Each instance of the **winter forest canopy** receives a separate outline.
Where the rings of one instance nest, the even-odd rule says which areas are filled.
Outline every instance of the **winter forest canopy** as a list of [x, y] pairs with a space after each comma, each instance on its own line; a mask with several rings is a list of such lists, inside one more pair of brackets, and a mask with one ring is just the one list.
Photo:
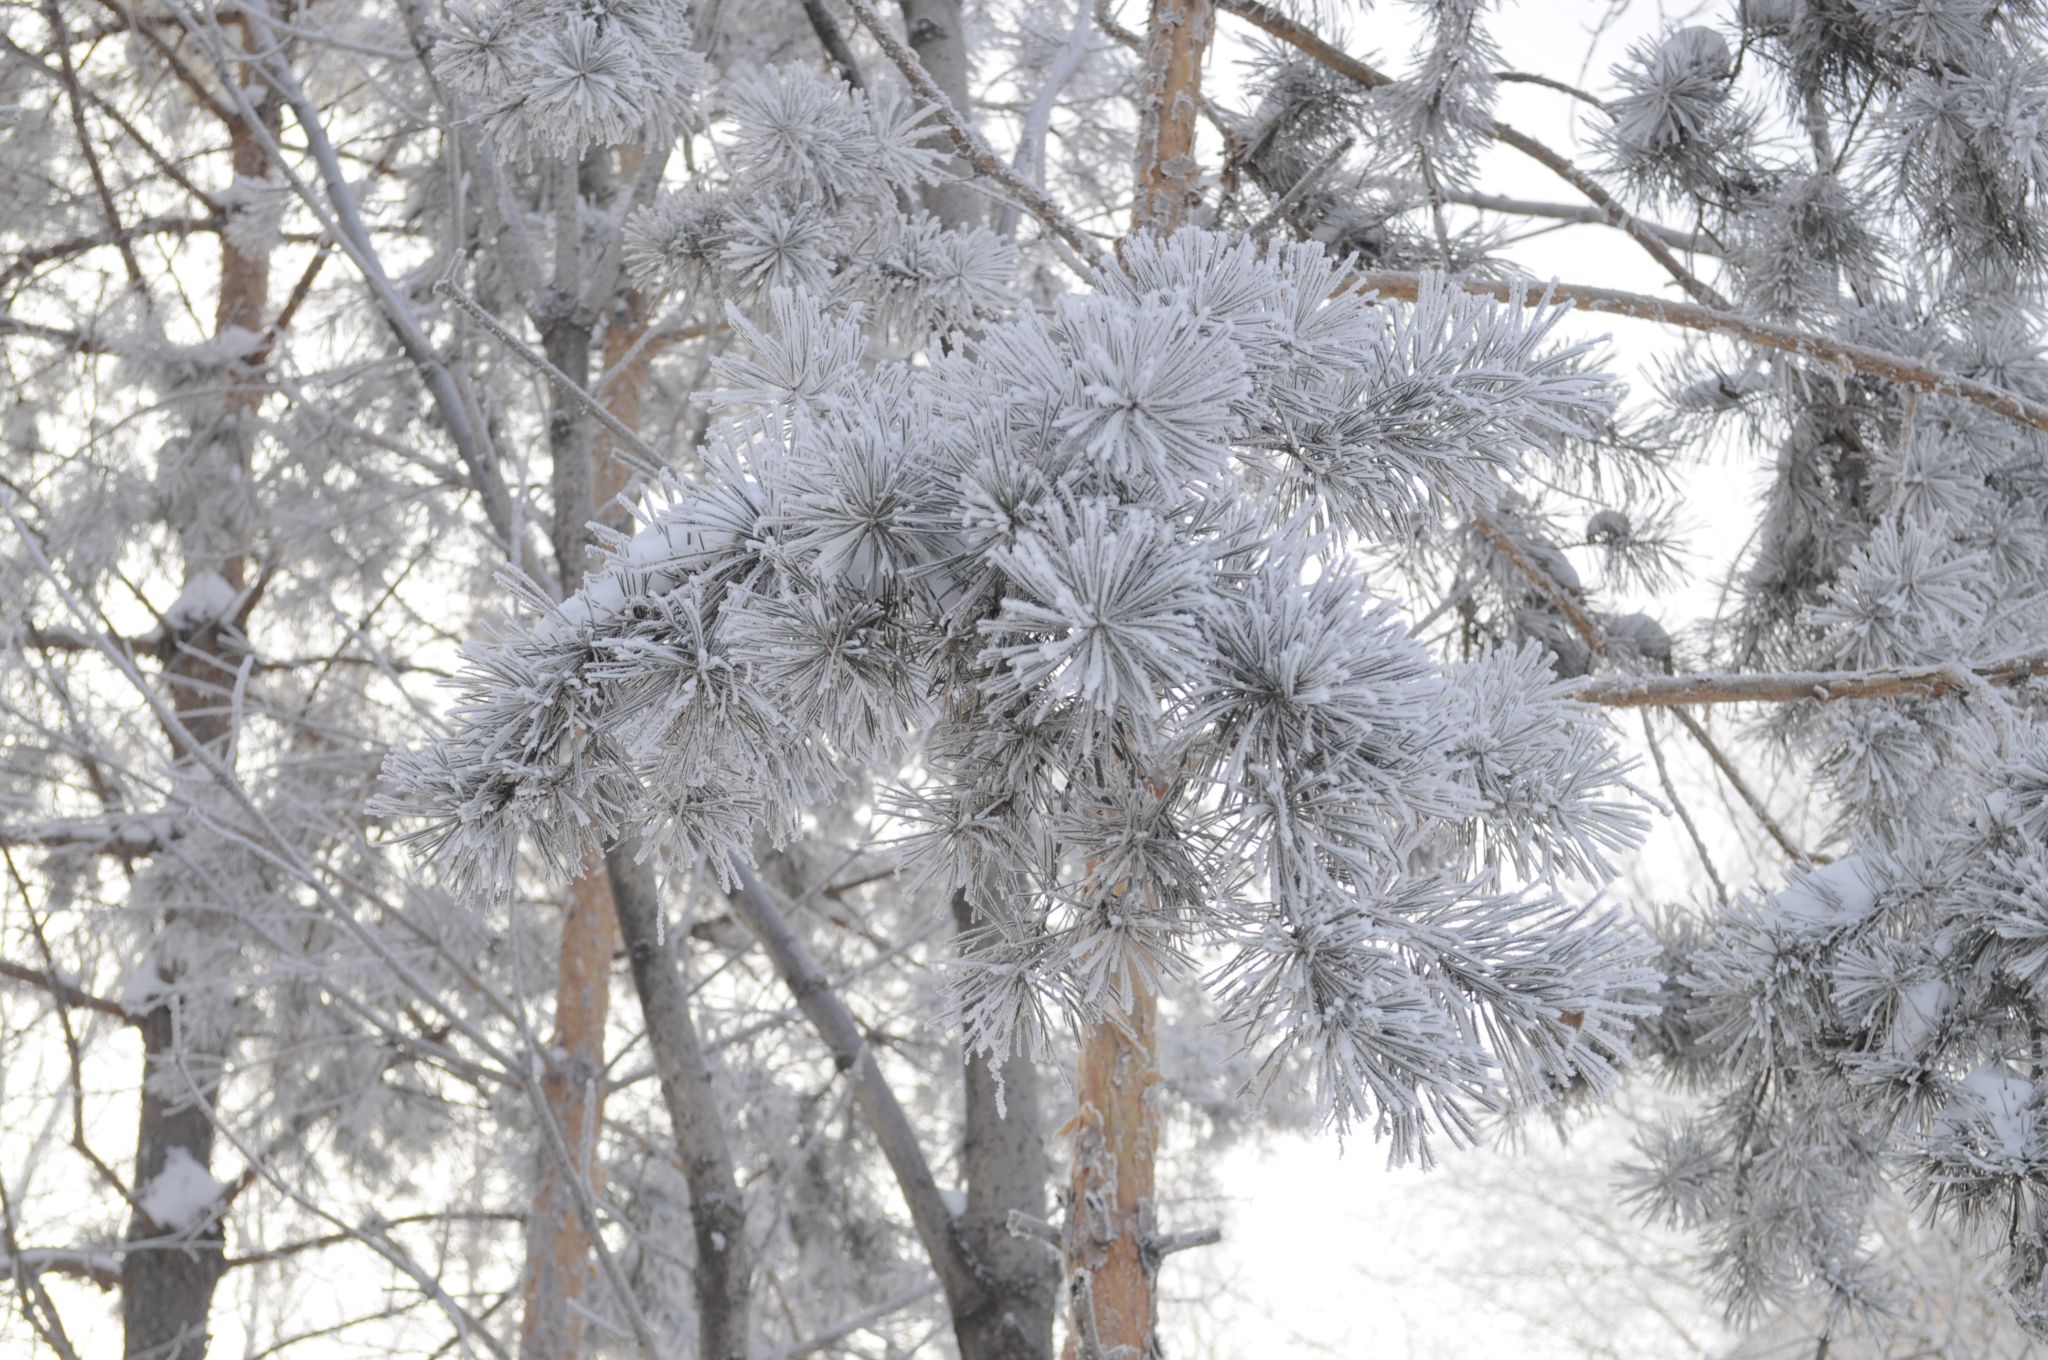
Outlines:
[[[1767, 1357], [2031, 1356], [2048, 1333], [2048, 8], [2031, 0], [1054, 0], [17, 0], [0, 29], [0, 1354], [192, 1360], [211, 1355], [1092, 1360], [1266, 1352]], [[1419, 1251], [1426, 1212], [1454, 1249]]]

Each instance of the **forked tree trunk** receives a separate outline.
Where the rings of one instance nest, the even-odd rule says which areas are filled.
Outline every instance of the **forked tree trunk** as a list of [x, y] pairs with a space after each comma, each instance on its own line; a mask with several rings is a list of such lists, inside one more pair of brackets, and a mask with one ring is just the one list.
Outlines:
[[[160, 956], [144, 966], [156, 968], [159, 1000], [139, 1019], [144, 1055], [134, 1180], [138, 1206], [131, 1216], [121, 1268], [123, 1339], [125, 1360], [200, 1360], [207, 1350], [210, 1304], [225, 1267], [224, 1204], [212, 1204], [183, 1224], [157, 1224], [143, 1209], [151, 1184], [181, 1155], [210, 1175], [216, 1138], [211, 1106], [227, 1054], [225, 1026], [195, 1023], [185, 1014], [179, 970]], [[163, 674], [171, 706], [186, 736], [219, 757], [231, 750], [235, 718], [226, 699], [242, 659], [239, 637], [247, 619], [213, 620], [173, 638]], [[264, 330], [272, 265], [267, 251], [244, 252], [224, 231], [214, 334]], [[229, 368], [213, 438], [228, 448], [244, 477], [249, 471], [263, 384], [256, 368], [238, 363]], [[256, 182], [266, 177], [271, 161], [260, 132], [239, 116], [228, 120], [233, 174]], [[247, 563], [240, 550], [223, 556], [187, 549], [187, 576], [212, 571], [239, 591], [246, 583]], [[279, 104], [259, 86], [247, 92], [265, 131], [274, 139], [281, 125]], [[178, 733], [169, 733], [174, 769], [194, 764]], [[163, 930], [175, 928], [177, 912], [166, 911]], [[244, 47], [255, 42], [244, 23]]]
[[[1065, 1242], [1069, 1316], [1067, 1360], [1154, 1356], [1157, 1255], [1154, 1234], [1155, 1165], [1158, 1148], [1156, 998], [1140, 987], [1128, 1012], [1096, 1025], [1085, 1035], [1076, 1075], [1077, 1110], [1069, 1125], [1071, 1160]], [[1199, 166], [1194, 151], [1203, 56], [1213, 28], [1212, 0], [1153, 0], [1146, 28], [1131, 231], [1169, 234], [1183, 224], [1199, 199]]]

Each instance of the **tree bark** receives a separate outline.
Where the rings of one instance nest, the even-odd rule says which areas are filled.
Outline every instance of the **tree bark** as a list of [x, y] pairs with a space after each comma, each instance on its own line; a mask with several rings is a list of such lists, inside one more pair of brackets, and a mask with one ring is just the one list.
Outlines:
[[540, 1157], [527, 1218], [521, 1354], [529, 1360], [577, 1360], [583, 1352], [584, 1313], [577, 1305], [592, 1277], [591, 1247], [570, 1179], [576, 1176], [595, 1194], [599, 1181], [596, 1148], [604, 1101], [604, 1035], [609, 1006], [609, 973], [616, 934], [611, 896], [602, 865], [592, 860], [572, 885], [560, 941], [553, 1038], [541, 1081], [543, 1097], [568, 1149], [570, 1166], [553, 1156]]
[[[227, 1055], [227, 1026], [192, 1022], [184, 1013], [180, 971], [154, 946], [159, 998], [138, 1020], [145, 1055], [133, 1186], [138, 1202], [179, 1151], [210, 1175], [216, 1135], [210, 1105]], [[224, 1204], [216, 1203], [187, 1225], [158, 1224], [137, 1205], [131, 1217], [121, 1271], [125, 1360], [200, 1360], [207, 1350], [210, 1304], [225, 1267]], [[213, 621], [172, 639], [163, 675], [174, 714], [197, 743], [220, 754], [231, 750], [235, 719], [223, 698], [239, 666], [245, 618]], [[235, 330], [261, 333], [269, 301], [271, 262], [267, 252], [244, 253], [224, 231], [214, 329], [218, 337]], [[244, 477], [250, 472], [262, 381], [253, 367], [231, 368], [213, 438], [228, 447]], [[270, 169], [263, 136], [243, 118], [228, 119], [232, 171], [237, 176], [260, 181]], [[187, 576], [213, 571], [238, 590], [246, 585], [246, 557], [238, 550], [221, 557], [188, 544]], [[280, 105], [269, 93], [251, 92], [262, 130], [274, 139], [280, 126]], [[173, 735], [173, 769], [189, 765]], [[175, 908], [165, 913], [164, 934], [178, 925]], [[246, 50], [255, 42], [245, 21], [241, 37]]]
[[[964, 1117], [961, 1159], [966, 1185], [966, 1207], [958, 1222], [963, 1237], [985, 1272], [994, 1300], [959, 1331], [962, 1360], [1041, 1360], [1051, 1354], [1058, 1281], [1057, 1263], [1046, 1242], [1010, 1231], [1011, 1215], [1046, 1220], [1050, 1170], [1046, 1156], [1044, 1106], [1040, 1075], [1030, 1055], [1019, 1054], [997, 1067], [980, 1054], [968, 1053], [964, 1061]], [[964, 931], [973, 924], [973, 907], [961, 893], [952, 902], [957, 925]]]
[[[593, 857], [572, 884], [559, 945], [554, 1031], [542, 1080], [543, 1098], [568, 1148], [568, 1164], [550, 1155], [540, 1158], [527, 1219], [521, 1345], [522, 1360], [577, 1360], [582, 1355], [585, 1314], [580, 1302], [592, 1277], [592, 1245], [575, 1197], [577, 1180], [594, 1195], [598, 1184], [597, 1134], [602, 1122], [605, 1027], [609, 1016], [611, 960], [619, 937], [606, 865]], [[547, 427], [553, 499], [552, 541], [563, 595], [577, 589], [589, 565], [600, 480], [616, 482], [624, 472], [600, 470], [617, 460], [597, 456], [590, 416], [570, 395], [553, 388]], [[593, 326], [573, 305], [573, 289], [580, 281], [580, 199], [585, 179], [600, 172], [601, 152], [581, 166], [562, 164], [552, 181], [557, 192], [558, 267], [552, 313], [541, 319], [544, 356], [571, 382], [589, 387]]]
[[652, 865], [640, 861], [638, 843], [626, 842], [607, 854], [612, 900], [624, 939], [660, 1086], [689, 1191], [697, 1258], [693, 1281], [698, 1320], [697, 1355], [707, 1360], [739, 1360], [750, 1351], [750, 1263], [745, 1234], [745, 1205], [716, 1101], [713, 1073], [695, 1025], [673, 935], [666, 930]]
[[1201, 64], [1215, 24], [1211, 0], [1153, 0], [1147, 25], [1138, 95], [1140, 121], [1136, 152], [1132, 230], [1168, 235], [1186, 222], [1190, 210], [1199, 203], [1200, 177], [1195, 141], [1201, 102]]
[[[1116, 1023], [1099, 1024], [1086, 1036], [1076, 1075], [1077, 1111], [1068, 1128], [1072, 1158], [1065, 1240], [1070, 1305], [1075, 1309], [1065, 1350], [1069, 1360], [1103, 1360], [1087, 1354], [1081, 1340], [1092, 1331], [1105, 1357], [1126, 1346], [1132, 1356], [1157, 1355], [1154, 1327], [1157, 1257], [1153, 1244], [1156, 1153], [1158, 1147], [1156, 997], [1141, 991], [1133, 1008]], [[1092, 1304], [1093, 1322], [1082, 1314]]]
[[[964, 29], [964, 17], [959, 0], [900, 0], [908, 41], [935, 85], [946, 95], [962, 118], [972, 122], [969, 62]], [[926, 186], [921, 195], [926, 209], [948, 226], [978, 226], [986, 217], [985, 201], [968, 185], [973, 169], [957, 156], [950, 164], [952, 180]]]
[[[1101, 1355], [1155, 1356], [1156, 1266], [1154, 1199], [1159, 1123], [1154, 1095], [1157, 1077], [1156, 997], [1139, 986], [1129, 1011], [1097, 1023], [1085, 1034], [1076, 1074], [1077, 1110], [1067, 1126], [1071, 1160], [1064, 1242], [1070, 1322], [1066, 1350], [1067, 1360], [1101, 1360]], [[1201, 197], [1195, 141], [1201, 102], [1201, 66], [1215, 20], [1211, 0], [1152, 0], [1143, 48], [1131, 231], [1168, 235], [1185, 223]]]

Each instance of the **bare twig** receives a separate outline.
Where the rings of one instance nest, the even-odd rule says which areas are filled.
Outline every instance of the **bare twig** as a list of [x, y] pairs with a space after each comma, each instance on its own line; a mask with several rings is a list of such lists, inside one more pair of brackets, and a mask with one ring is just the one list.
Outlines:
[[1347, 137], [1305, 172], [1268, 210], [1249, 230], [1255, 235], [1264, 232], [1284, 219], [1308, 191], [1334, 168], [1355, 144], [1355, 138]]
[[2011, 687], [2048, 674], [2048, 652], [2038, 652], [1976, 667], [1948, 665], [1896, 670], [1796, 672], [1761, 674], [1699, 674], [1672, 676], [1608, 676], [1586, 682], [1575, 694], [1580, 700], [1608, 707], [1659, 707], [1842, 700], [1929, 699], [1991, 687]]
[[1772, 814], [1761, 798], [1749, 785], [1737, 767], [1690, 712], [1681, 708], [1672, 710], [1675, 717], [1701, 747], [1771, 837], [1788, 856], [1797, 862], [1826, 863], [1828, 857], [1812, 854], [1794, 841]]
[[1080, 255], [1091, 266], [1099, 263], [1102, 253], [1098, 245], [1042, 191], [1008, 167], [933, 81], [920, 59], [899, 37], [868, 0], [848, 0], [850, 8], [922, 100], [932, 105], [959, 153], [974, 169], [1014, 195], [1019, 204]]
[[826, 1350], [855, 1333], [869, 1328], [878, 1322], [923, 1300], [941, 1289], [938, 1281], [934, 1279], [885, 1301], [839, 1324], [796, 1345], [777, 1353], [771, 1360], [800, 1360]]
[[1212, 1226], [1149, 1239], [1147, 1246], [1154, 1254], [1161, 1258], [1186, 1250], [1219, 1244], [1224, 1237], [1220, 1227]]
[[1679, 793], [1673, 780], [1649, 715], [1646, 711], [1640, 714], [1645, 739], [1661, 784], [1674, 812], [1679, 819], [1712, 886], [1718, 903], [1725, 907], [1729, 901], [1729, 893], [1717, 870], [1704, 839]]
[[650, 476], [658, 473], [663, 463], [660, 455], [593, 396], [540, 353], [520, 339], [488, 311], [445, 277], [435, 284], [435, 291], [451, 300], [522, 360], [547, 377], [556, 387], [575, 401], [636, 455], [636, 470]]

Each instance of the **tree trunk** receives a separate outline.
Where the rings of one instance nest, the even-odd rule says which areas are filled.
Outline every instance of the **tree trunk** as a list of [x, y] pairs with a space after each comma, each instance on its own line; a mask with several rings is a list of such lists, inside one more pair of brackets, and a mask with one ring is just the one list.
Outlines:
[[1170, 234], [1185, 222], [1190, 211], [1199, 201], [1200, 177], [1195, 142], [1201, 99], [1201, 63], [1213, 30], [1214, 14], [1212, 0], [1152, 0], [1143, 56], [1143, 70], [1138, 93], [1140, 122], [1135, 161], [1135, 193], [1131, 230]]
[[[964, 18], [959, 0], [901, 0], [907, 40], [938, 88], [948, 97], [964, 120], [972, 122], [968, 55], [965, 41]], [[949, 162], [952, 180], [926, 186], [921, 194], [927, 211], [947, 225], [977, 225], [986, 220], [985, 202], [969, 183], [974, 171], [957, 157]]]
[[[961, 1233], [985, 1272], [993, 1300], [959, 1330], [962, 1360], [1041, 1360], [1051, 1354], [1058, 1281], [1057, 1262], [1043, 1240], [1009, 1231], [1012, 1212], [1043, 1221], [1046, 1217], [1050, 1169], [1046, 1157], [1042, 1091], [1039, 1072], [1029, 1056], [1020, 1053], [996, 1069], [979, 1053], [965, 1056], [965, 1102], [962, 1159], [968, 1204], [959, 1221]], [[963, 931], [973, 924], [973, 909], [963, 893], [954, 895], [955, 920]]]
[[[207, 1323], [212, 1297], [224, 1269], [224, 1228], [217, 1219], [181, 1235], [137, 1210], [131, 1218], [121, 1276], [125, 1360], [200, 1360], [208, 1346]], [[174, 1150], [181, 1151], [201, 1168], [209, 1168], [215, 1140], [214, 1126], [201, 1101], [212, 1099], [212, 1081], [199, 1075], [200, 1070], [218, 1071], [219, 1052], [193, 1052], [196, 1046], [182, 1041], [176, 1000], [166, 999], [144, 1015], [139, 1026], [144, 1044], [144, 1081], [139, 1124], [135, 1183], [139, 1196], [146, 1194], [151, 1181], [165, 1170]], [[186, 1072], [192, 1073], [198, 1086], [197, 1098], [186, 1084]]]
[[[581, 1354], [582, 1294], [589, 1280], [591, 1247], [566, 1177], [578, 1175], [595, 1191], [595, 1136], [601, 1116], [602, 1041], [609, 1000], [609, 963], [622, 936], [688, 1190], [698, 1259], [692, 1276], [698, 1316], [698, 1356], [706, 1360], [743, 1360], [750, 1350], [750, 1266], [745, 1235], [745, 1206], [719, 1112], [710, 1067], [695, 1028], [673, 938], [665, 933], [653, 868], [637, 861], [638, 844], [627, 843], [590, 865], [572, 888], [572, 907], [564, 923], [554, 1046], [560, 1054], [544, 1082], [544, 1094], [572, 1150], [573, 1167], [546, 1158], [528, 1222], [528, 1272], [521, 1354], [528, 1360], [571, 1360]], [[554, 502], [553, 538], [564, 594], [576, 589], [590, 563], [593, 519], [624, 529], [626, 516], [613, 502], [630, 481], [630, 470], [573, 396], [557, 391], [548, 423]], [[556, 276], [558, 313], [542, 324], [543, 352], [563, 374], [587, 390], [591, 383], [592, 326], [570, 309], [569, 287], [579, 281], [572, 266]], [[648, 321], [645, 298], [631, 290], [618, 299], [604, 334], [603, 365], [608, 372], [644, 334]], [[650, 355], [643, 349], [602, 395], [609, 410], [628, 428], [638, 428]], [[618, 178], [630, 182], [640, 171], [640, 150], [620, 147]], [[604, 168], [587, 160], [584, 186]]]
[[596, 1149], [604, 1101], [603, 1041], [609, 1004], [609, 972], [616, 935], [611, 894], [602, 866], [592, 860], [571, 887], [560, 947], [552, 1048], [542, 1078], [543, 1097], [570, 1154], [568, 1167], [557, 1156], [541, 1156], [527, 1219], [521, 1353], [528, 1360], [579, 1360], [585, 1317], [577, 1305], [591, 1277], [591, 1247], [570, 1178], [580, 1178], [594, 1196], [598, 1185]]
[[638, 861], [638, 844], [628, 841], [607, 855], [612, 899], [622, 931], [660, 1085], [689, 1192], [697, 1258], [693, 1280], [698, 1319], [698, 1356], [705, 1360], [738, 1360], [748, 1354], [751, 1332], [749, 1322], [750, 1266], [745, 1233], [745, 1208], [715, 1097], [712, 1071], [695, 1027], [674, 938], [665, 928], [652, 865]]
[[[1045, 1152], [1045, 1119], [1039, 1074], [1029, 1057], [1017, 1057], [996, 1070], [983, 1055], [968, 1051], [963, 1058], [964, 1102], [962, 1164], [968, 1205], [958, 1224], [962, 1235], [985, 1274], [988, 1299], [971, 1317], [955, 1321], [963, 1360], [1035, 1360], [1050, 1355], [1057, 1302], [1057, 1267], [1043, 1241], [1009, 1232], [1012, 1212], [1042, 1221], [1046, 1216], [1050, 1171]], [[960, 0], [901, 0], [908, 40], [934, 81], [965, 119], [971, 120], [970, 72]], [[929, 186], [925, 206], [947, 226], [964, 227], [982, 223], [986, 210], [980, 197], [963, 183]], [[957, 925], [963, 930], [973, 926], [973, 907], [961, 893], [952, 902]], [[964, 179], [971, 171], [961, 162], [954, 167]]]
[[[210, 1176], [216, 1135], [210, 1106], [227, 1056], [227, 1026], [194, 1022], [184, 1012], [183, 979], [161, 945], [180, 922], [170, 908], [153, 949], [160, 998], [139, 1021], [145, 1057], [133, 1186], [136, 1200], [146, 1202], [150, 1187], [180, 1153]], [[215, 1203], [187, 1224], [159, 1224], [138, 1206], [131, 1216], [120, 1272], [125, 1360], [199, 1360], [206, 1352], [211, 1301], [225, 1268], [224, 1204]], [[214, 620], [170, 640], [164, 678], [173, 712], [191, 739], [218, 755], [231, 751], [234, 720], [224, 697], [241, 663], [243, 619]], [[271, 265], [267, 252], [245, 253], [224, 232], [214, 334], [262, 332], [268, 305]], [[230, 371], [212, 437], [247, 477], [264, 386], [258, 371], [240, 365]], [[180, 525], [187, 534], [187, 578], [213, 571], [236, 590], [246, 585], [246, 560], [239, 548], [222, 557], [209, 550], [215, 537]], [[258, 130], [237, 116], [228, 123], [233, 174], [258, 181], [269, 172], [270, 158]], [[280, 105], [259, 87], [248, 92], [264, 131], [274, 138], [281, 127]], [[171, 736], [174, 770], [192, 764], [175, 734]], [[253, 45], [246, 23], [242, 35], [245, 49]], [[213, 928], [188, 921], [191, 929]]]
[[1159, 1079], [1156, 1063], [1156, 997], [1142, 992], [1120, 1023], [1099, 1024], [1086, 1036], [1076, 1075], [1077, 1111], [1069, 1127], [1072, 1155], [1065, 1247], [1071, 1317], [1066, 1352], [1070, 1360], [1100, 1360], [1126, 1346], [1132, 1356], [1155, 1356], [1154, 1328], [1156, 1257], [1152, 1246], [1158, 1114], [1152, 1091]]
[[[524, 1360], [579, 1360], [586, 1317], [581, 1301], [592, 1275], [592, 1244], [577, 1205], [578, 1183], [594, 1196], [597, 1189], [597, 1137], [602, 1121], [605, 1028], [609, 1013], [611, 960], [617, 940], [614, 908], [604, 866], [594, 858], [572, 884], [560, 940], [553, 1038], [542, 1079], [543, 1098], [570, 1155], [540, 1157], [526, 1223], [526, 1249], [520, 1353]], [[553, 390], [547, 428], [553, 495], [552, 541], [563, 595], [576, 590], [588, 566], [591, 540], [588, 524], [596, 514], [596, 475], [590, 418], [567, 393]], [[592, 339], [590, 322], [578, 316], [563, 286], [575, 284], [577, 206], [557, 203], [558, 231], [572, 233], [566, 249], [571, 260], [557, 282], [556, 311], [542, 322], [545, 357], [575, 384], [588, 386]], [[560, 193], [579, 195], [578, 170], [571, 165], [554, 180]]]
[[[1155, 1356], [1156, 1271], [1154, 1196], [1159, 1123], [1153, 1092], [1158, 1082], [1156, 1034], [1157, 998], [1140, 988], [1129, 1012], [1094, 1026], [1085, 1036], [1076, 1076], [1077, 1110], [1069, 1125], [1071, 1160], [1065, 1246], [1070, 1323], [1066, 1351], [1069, 1360], [1099, 1360], [1127, 1347], [1130, 1356]], [[1195, 146], [1203, 55], [1213, 29], [1212, 0], [1153, 0], [1147, 27], [1139, 95], [1140, 125], [1135, 157], [1132, 232], [1171, 234], [1199, 202], [1200, 178]]]

